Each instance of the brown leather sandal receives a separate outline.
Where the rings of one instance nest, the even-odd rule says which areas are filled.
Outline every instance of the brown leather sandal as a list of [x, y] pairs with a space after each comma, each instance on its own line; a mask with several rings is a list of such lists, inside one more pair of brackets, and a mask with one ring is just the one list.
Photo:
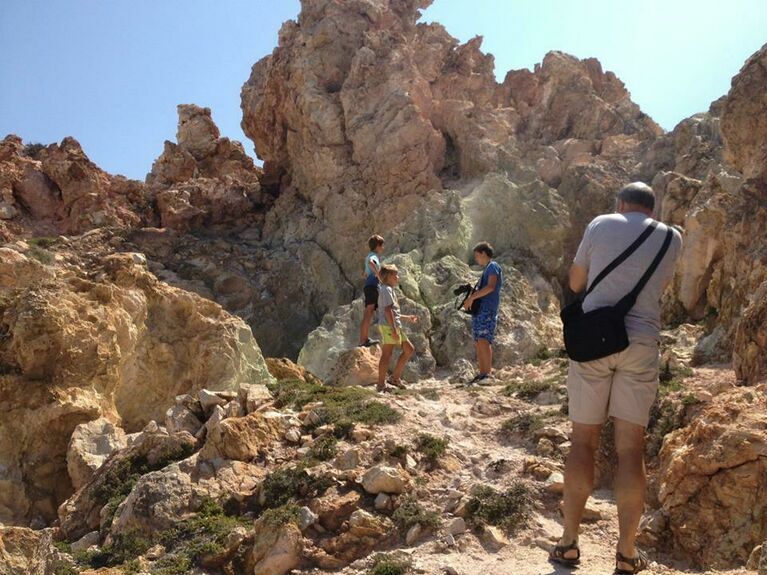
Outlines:
[[[549, 557], [550, 561], [560, 564], [567, 567], [576, 567], [580, 562], [580, 550], [578, 546], [578, 542], [575, 541], [569, 545], [556, 545], [550, 550]], [[577, 553], [576, 557], [571, 558], [569, 557], [565, 557], [565, 553], [574, 549]]]
[[[629, 558], [623, 555], [619, 552], [616, 552], [616, 568], [613, 575], [632, 575], [648, 568], [649, 563], [649, 559], [646, 554], [646, 553], [639, 549], [637, 549], [637, 556], [633, 558]], [[632, 566], [632, 570], [619, 569], [617, 563], [624, 563]]]

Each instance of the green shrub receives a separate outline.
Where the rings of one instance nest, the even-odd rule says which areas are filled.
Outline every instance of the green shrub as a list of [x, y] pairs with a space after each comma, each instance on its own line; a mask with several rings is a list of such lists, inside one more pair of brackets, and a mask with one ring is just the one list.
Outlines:
[[479, 486], [474, 489], [466, 507], [470, 520], [476, 524], [488, 524], [498, 526], [509, 532], [525, 526], [532, 513], [532, 507], [533, 495], [531, 489], [525, 484], [521, 482], [515, 482], [507, 490], [500, 492], [489, 486]]
[[25, 240], [29, 245], [34, 246], [45, 249], [52, 247], [58, 243], [58, 239], [54, 237], [47, 237], [43, 236], [41, 237], [37, 237], [29, 238]]
[[228, 516], [221, 505], [212, 499], [206, 497], [201, 503], [195, 515], [189, 519], [182, 521], [160, 534], [159, 540], [170, 552], [154, 565], [152, 572], [164, 575], [174, 575], [188, 572], [194, 564], [199, 562], [202, 557], [222, 554], [225, 550], [224, 544], [228, 536], [236, 529], [242, 526], [250, 526], [251, 522], [238, 517]]
[[393, 512], [392, 519], [400, 531], [404, 534], [413, 526], [417, 524], [424, 528], [435, 531], [441, 526], [441, 518], [439, 514], [433, 511], [429, 511], [425, 509], [414, 496], [408, 496], [402, 499], [400, 506]]
[[296, 409], [302, 409], [307, 403], [322, 402], [322, 405], [315, 410], [320, 417], [322, 424], [334, 424], [341, 421], [354, 423], [377, 424], [389, 424], [398, 422], [401, 418], [401, 414], [386, 404], [373, 400], [374, 395], [371, 391], [355, 386], [335, 388], [318, 384], [309, 383], [299, 380], [286, 380], [268, 386], [275, 398], [275, 406], [279, 408], [290, 406]]
[[378, 554], [373, 559], [372, 566], [368, 575], [405, 575], [411, 570], [412, 562], [407, 556], [395, 555]]
[[333, 434], [337, 439], [346, 439], [350, 438], [353, 431], [355, 427], [355, 423], [353, 421], [346, 419], [341, 419], [334, 423]]
[[78, 575], [81, 571], [72, 565], [62, 561], [60, 561], [55, 564], [53, 571], [53, 575]]
[[151, 546], [151, 542], [137, 531], [133, 531], [114, 535], [110, 544], [104, 546], [96, 551], [77, 554], [75, 557], [78, 562], [85, 563], [91, 567], [96, 569], [104, 567], [111, 567], [121, 565], [132, 560], [145, 553]]
[[152, 575], [186, 575], [193, 569], [193, 562], [191, 557], [184, 553], [172, 553], [165, 555], [153, 564], [151, 571]]
[[535, 355], [527, 362], [535, 366], [539, 366], [543, 362], [555, 356], [555, 352], [549, 350], [547, 346], [543, 345], [536, 351]]
[[265, 501], [264, 508], [275, 508], [280, 507], [295, 499], [310, 498], [322, 494], [333, 484], [333, 480], [327, 476], [312, 477], [303, 468], [295, 468], [283, 467], [269, 474], [262, 483], [261, 490]]
[[689, 406], [694, 405], [700, 403], [700, 400], [692, 393], [687, 393], [682, 396], [681, 401], [683, 406]]
[[103, 506], [107, 506], [108, 524], [122, 501], [130, 494], [140, 477], [152, 471], [162, 469], [172, 462], [186, 458], [193, 452], [193, 446], [174, 446], [150, 465], [145, 455], [130, 458], [126, 458], [108, 467], [105, 473], [100, 479], [93, 492], [94, 498]]
[[506, 385], [503, 391], [504, 395], [516, 397], [526, 400], [532, 400], [545, 391], [553, 391], [559, 389], [562, 383], [561, 376], [556, 375], [542, 380], [535, 380], [531, 381], [527, 380], [518, 382], [513, 382]]
[[395, 396], [412, 397], [416, 397], [420, 396], [428, 400], [437, 401], [440, 397], [439, 390], [433, 387], [420, 389], [416, 388], [396, 389], [392, 392]]
[[332, 459], [336, 455], [338, 447], [337, 446], [338, 442], [334, 435], [324, 435], [316, 440], [309, 450], [308, 457], [320, 461], [326, 461]]
[[541, 414], [537, 412], [532, 412], [528, 411], [516, 415], [507, 420], [502, 424], [501, 431], [504, 435], [519, 434], [529, 434], [545, 426], [545, 417]]
[[27, 255], [35, 259], [41, 263], [47, 265], [51, 265], [54, 261], [54, 254], [46, 249], [33, 245], [27, 250]]
[[409, 447], [405, 445], [401, 444], [396, 444], [390, 449], [388, 451], [389, 456], [399, 459], [404, 459], [409, 452]]
[[67, 541], [59, 541], [53, 543], [53, 546], [59, 551], [66, 554], [72, 554], [71, 543]]
[[260, 517], [260, 520], [267, 525], [274, 528], [280, 527], [289, 523], [298, 523], [299, 515], [299, 507], [293, 503], [288, 503], [280, 507], [265, 510]]
[[425, 459], [432, 464], [435, 464], [438, 459], [446, 453], [449, 440], [447, 437], [443, 438], [439, 438], [426, 433], [420, 433], [416, 440], [416, 449], [425, 456]]
[[673, 392], [681, 392], [684, 388], [683, 381], [693, 375], [693, 370], [687, 366], [672, 367], [668, 364], [659, 372], [659, 391], [660, 395], [666, 395]]

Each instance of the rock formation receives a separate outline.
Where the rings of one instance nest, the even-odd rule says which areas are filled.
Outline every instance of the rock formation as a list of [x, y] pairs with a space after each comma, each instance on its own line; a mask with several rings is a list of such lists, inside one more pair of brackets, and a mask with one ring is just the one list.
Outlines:
[[166, 141], [163, 153], [155, 162], [146, 180], [156, 202], [162, 227], [185, 231], [189, 229], [222, 230], [229, 233], [252, 226], [258, 229], [263, 220], [263, 213], [272, 200], [261, 188], [259, 181], [260, 172], [239, 143], [220, 137], [219, 131], [212, 119], [210, 109], [191, 105], [179, 105], [178, 110], [179, 120], [176, 144]]
[[[51, 520], [59, 503], [71, 493], [72, 485], [67, 474], [67, 453], [70, 437], [77, 426], [102, 417], [130, 432], [138, 431], [151, 420], [160, 420], [176, 395], [199, 388], [230, 389], [271, 381], [260, 351], [247, 326], [240, 319], [229, 316], [219, 306], [196, 295], [164, 285], [147, 270], [144, 255], [133, 253], [109, 254], [109, 233], [93, 232], [79, 239], [63, 241], [56, 247], [20, 241], [0, 249], [0, 285], [3, 335], [0, 350], [3, 367], [1, 386], [4, 405], [0, 419], [0, 462], [4, 471], [0, 521], [14, 523], [36, 519]], [[79, 469], [76, 456], [70, 452], [70, 463]], [[87, 480], [76, 472], [75, 483]]]
[[62, 234], [76, 235], [98, 227], [114, 226], [118, 227], [151, 225], [153, 221], [150, 198], [141, 183], [108, 174], [100, 169], [88, 159], [77, 141], [66, 137], [61, 143], [48, 146], [24, 145], [17, 136], [7, 136], [0, 144], [0, 236], [5, 242], [21, 235], [47, 236]]
[[684, 248], [674, 282], [673, 296], [681, 310], [679, 315], [697, 320], [708, 318], [709, 333], [699, 344], [701, 358], [725, 360], [732, 358], [739, 377], [751, 384], [762, 381], [767, 374], [765, 360], [765, 291], [767, 287], [767, 268], [765, 264], [765, 247], [767, 240], [767, 180], [763, 168], [767, 163], [767, 132], [759, 121], [764, 115], [764, 106], [760, 99], [767, 83], [764, 73], [767, 50], [766, 45], [750, 59], [733, 79], [731, 90], [725, 98], [713, 104], [709, 113], [682, 122], [666, 139], [665, 147], [677, 150], [676, 155], [667, 157], [665, 168], [655, 178], [655, 184], [663, 198], [663, 213], [682, 225], [686, 231]]

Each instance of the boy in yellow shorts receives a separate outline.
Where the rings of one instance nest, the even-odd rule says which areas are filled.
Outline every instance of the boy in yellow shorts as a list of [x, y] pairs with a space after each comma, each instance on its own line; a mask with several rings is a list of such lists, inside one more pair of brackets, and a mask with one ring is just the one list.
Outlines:
[[401, 323], [402, 319], [414, 323], [418, 320], [416, 315], [401, 315], [394, 287], [399, 284], [399, 272], [395, 265], [386, 264], [381, 266], [379, 274], [381, 281], [378, 298], [378, 323], [381, 336], [382, 351], [379, 363], [377, 390], [384, 391], [388, 389], [386, 379], [389, 364], [395, 347], [401, 347], [402, 352], [396, 363], [389, 384], [398, 387], [404, 387], [401, 377], [405, 365], [415, 351], [414, 347], [403, 332]]

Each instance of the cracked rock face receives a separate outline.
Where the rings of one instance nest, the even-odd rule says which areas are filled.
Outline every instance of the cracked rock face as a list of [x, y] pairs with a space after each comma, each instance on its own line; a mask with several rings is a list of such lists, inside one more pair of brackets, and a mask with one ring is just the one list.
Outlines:
[[702, 566], [721, 569], [745, 564], [752, 550], [767, 537], [767, 526], [764, 521], [767, 503], [763, 495], [767, 489], [767, 386], [763, 385], [752, 389], [739, 388], [719, 396], [687, 427], [677, 431], [667, 438], [660, 453], [660, 502], [669, 522], [675, 545]]

